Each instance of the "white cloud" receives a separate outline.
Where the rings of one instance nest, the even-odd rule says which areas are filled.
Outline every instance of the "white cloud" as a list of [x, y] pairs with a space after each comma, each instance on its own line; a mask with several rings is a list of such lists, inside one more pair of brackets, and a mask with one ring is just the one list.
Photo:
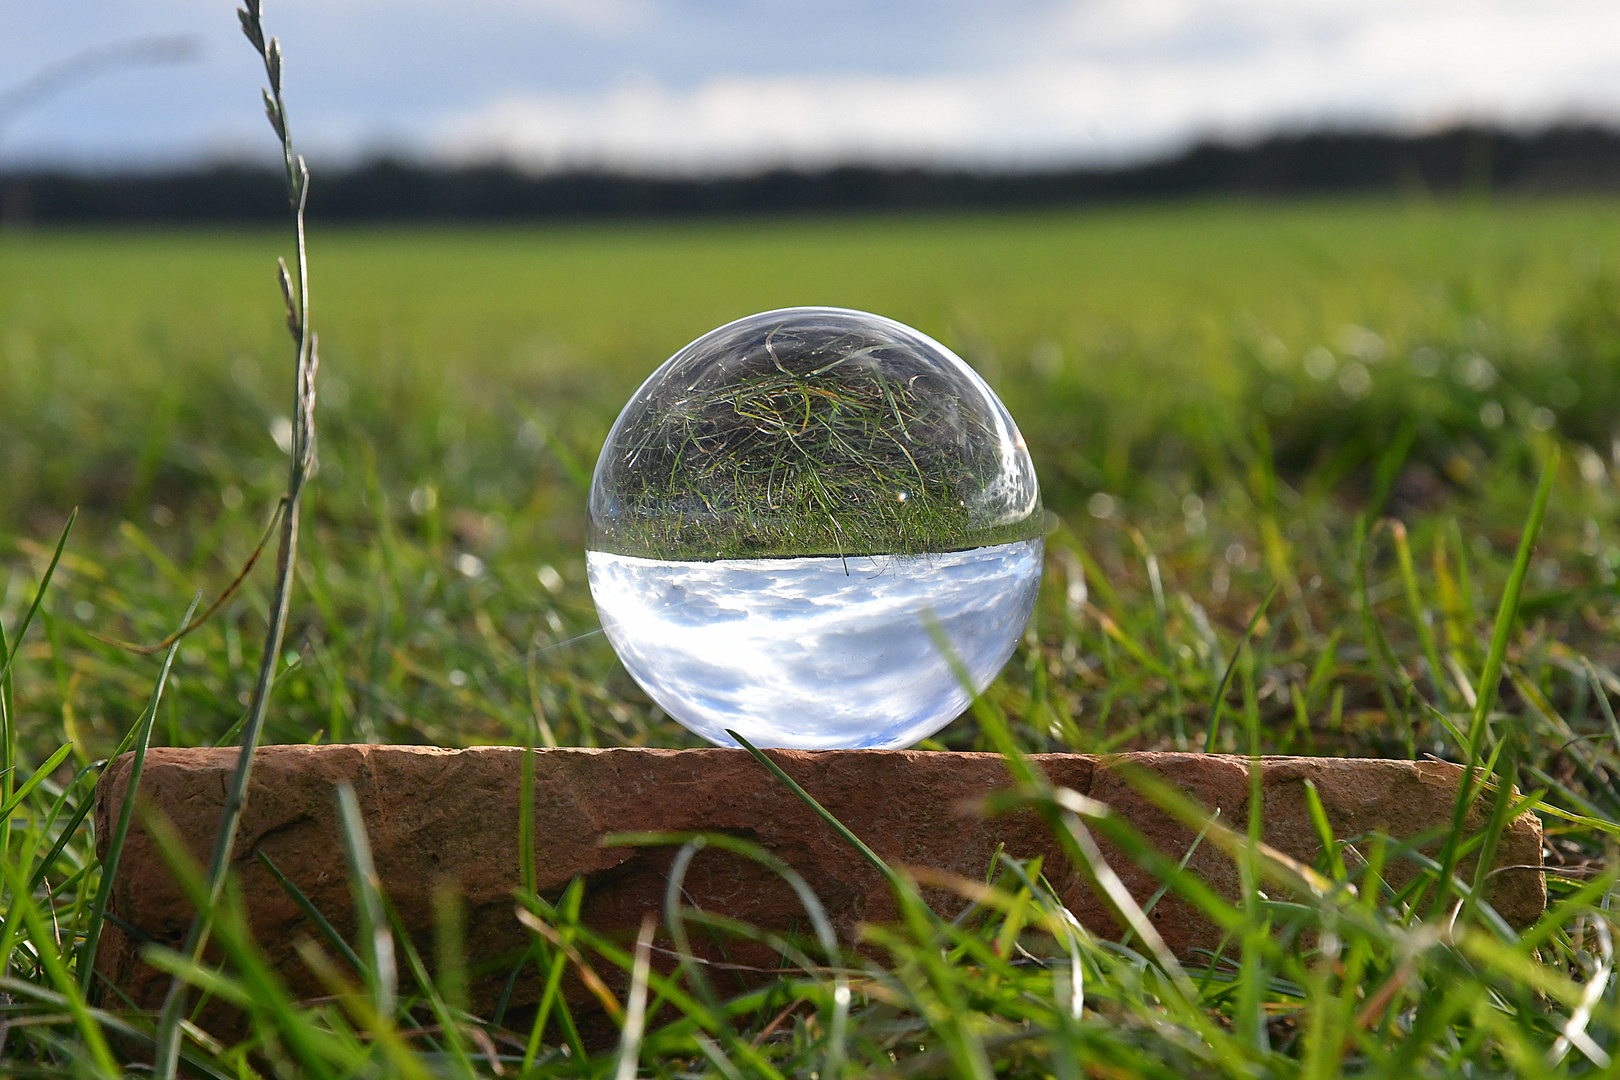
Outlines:
[[1474, 117], [1533, 124], [1573, 116], [1620, 117], [1620, 4], [1551, 0], [1535, 5], [1499, 0], [1310, 0], [1092, 0], [1065, 5], [1027, 27], [1023, 62], [1003, 68], [910, 76], [800, 73], [767, 77], [725, 73], [689, 89], [672, 89], [649, 80], [625, 84], [600, 96], [518, 93], [437, 120], [430, 147], [456, 157], [506, 156], [540, 166], [593, 163], [653, 169], [698, 170], [777, 163], [811, 164], [842, 160], [1024, 162], [1072, 158], [1112, 158], [1150, 152], [1198, 134], [1248, 135], [1283, 125], [1329, 122], [1376, 122], [1418, 127]]
[[[1158, 152], [1201, 134], [1244, 135], [1326, 121], [1423, 127], [1466, 118], [1529, 124], [1568, 116], [1620, 120], [1620, 2], [1606, 0], [630, 0], [277, 0], [271, 26], [287, 44], [294, 121], [306, 150], [331, 160], [382, 149], [466, 157], [508, 156], [540, 165], [597, 162], [650, 169], [710, 170], [784, 162], [807, 164], [852, 159], [1007, 163], [1113, 159]], [[191, 33], [206, 43], [197, 65], [115, 73], [60, 95], [9, 124], [0, 151], [4, 161], [173, 162], [268, 145], [255, 98], [259, 75], [228, 11], [213, 0], [82, 0], [72, 5], [0, 0], [0, 86], [87, 45], [149, 33]]]
[[[626, 32], [650, 22], [656, 11], [653, 0], [455, 0], [456, 11], [464, 21], [476, 23], [534, 15], [546, 20], [601, 32]], [[394, 21], [411, 18], [413, 7], [419, 12], [443, 13], [444, 0], [283, 0], [287, 5], [317, 12], [324, 10], [345, 15], [367, 11], [377, 12]]]
[[900, 160], [930, 156], [944, 146], [958, 146], [993, 127], [995, 107], [972, 83], [947, 78], [907, 80], [835, 77], [762, 78], [719, 77], [690, 92], [672, 92], [649, 82], [632, 83], [596, 100], [543, 95], [512, 97], [443, 123], [437, 147], [455, 157], [506, 155], [541, 166], [576, 162], [697, 169], [780, 161], [806, 163], [832, 159]]

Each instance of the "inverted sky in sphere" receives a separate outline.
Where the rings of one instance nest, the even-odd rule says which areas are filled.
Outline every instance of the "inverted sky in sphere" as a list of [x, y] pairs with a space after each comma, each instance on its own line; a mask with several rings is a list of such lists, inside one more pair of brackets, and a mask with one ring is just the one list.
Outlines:
[[588, 552], [591, 589], [605, 631], [628, 670], [661, 707], [683, 725], [716, 743], [730, 744], [726, 729], [737, 730], [756, 745], [810, 749], [907, 747], [957, 717], [969, 696], [940, 640], [980, 690], [989, 683], [1009, 658], [1030, 616], [1040, 578], [1043, 540], [904, 558], [891, 556], [668, 562]]

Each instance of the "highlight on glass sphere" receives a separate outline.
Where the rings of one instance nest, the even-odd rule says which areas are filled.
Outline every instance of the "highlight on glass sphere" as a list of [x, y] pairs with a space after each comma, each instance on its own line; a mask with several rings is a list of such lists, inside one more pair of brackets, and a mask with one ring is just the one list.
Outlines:
[[759, 746], [811, 749], [906, 747], [932, 734], [959, 715], [975, 692], [989, 684], [1011, 656], [1033, 609], [1043, 563], [1043, 513], [1033, 463], [1015, 423], [987, 383], [946, 347], [897, 321], [852, 310], [804, 306], [761, 313], [721, 326], [681, 349], [648, 378], [621, 412], [600, 454], [589, 499], [588, 581], [606, 634], [629, 672], [668, 715], [717, 745], [734, 745], [727, 728]]

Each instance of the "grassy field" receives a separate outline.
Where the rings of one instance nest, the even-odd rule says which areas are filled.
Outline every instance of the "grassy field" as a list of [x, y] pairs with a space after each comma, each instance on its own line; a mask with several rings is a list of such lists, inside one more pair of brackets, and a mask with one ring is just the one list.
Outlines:
[[[1620, 1028], [1607, 926], [1620, 769], [1610, 697], [1619, 693], [1620, 212], [1607, 201], [1195, 204], [1022, 216], [313, 233], [313, 324], [321, 331], [320, 472], [308, 496], [293, 620], [268, 740], [691, 746], [629, 680], [599, 632], [584, 580], [585, 490], [600, 442], [626, 397], [665, 356], [718, 323], [771, 306], [826, 304], [877, 310], [951, 345], [996, 387], [1027, 436], [1054, 523], [1041, 599], [1027, 639], [980, 709], [929, 740], [931, 748], [1101, 751], [1151, 747], [1470, 759], [1542, 798], [1555, 907], [1544, 925], [1523, 935], [1496, 923], [1434, 866], [1418, 892], [1381, 889], [1366, 838], [1344, 838], [1318, 867], [1334, 884], [1283, 902], [1257, 857], [1246, 895], [1222, 910], [1232, 947], [1185, 973], [1143, 948], [1068, 929], [1049, 894], [1004, 865], [979, 923], [939, 926], [923, 916], [881, 938], [889, 963], [842, 954], [763, 997], [655, 1008], [641, 1049], [654, 1075], [880, 1075], [1563, 1075], [1606, 1066]], [[211, 600], [247, 558], [285, 481], [291, 372], [272, 271], [278, 233], [0, 232], [0, 624], [14, 637], [70, 508], [82, 511], [43, 606], [8, 676], [18, 782], [63, 745], [69, 757], [12, 814], [5, 867], [39, 886], [8, 891], [2, 1011], [23, 1021], [0, 1045], [17, 1070], [95, 1072], [94, 1017], [75, 1013], [51, 967], [93, 910], [98, 871], [83, 826], [49, 849], [150, 696], [159, 663], [102, 641], [162, 639], [198, 591]], [[419, 1056], [385, 1056], [396, 1026], [279, 1004], [262, 1008], [251, 1046], [196, 1051], [216, 1067], [323, 1073], [493, 1070], [456, 1032], [408, 1036]], [[253, 682], [271, 582], [263, 569], [179, 651], [156, 721], [155, 740], [178, 746], [230, 742]], [[1554, 459], [1552, 501], [1516, 607], [1496, 618], [1543, 467]], [[560, 1074], [613, 1073], [616, 1054], [566, 1054], [554, 1021], [529, 1067]], [[435, 1020], [432, 985], [406, 989], [399, 1024]], [[439, 1026], [495, 1032], [508, 1076], [524, 1064], [493, 1017]], [[835, 1034], [835, 969], [858, 988], [844, 1037]], [[793, 994], [819, 1009], [758, 1037]], [[1085, 972], [1085, 1008], [1069, 1009], [1068, 964]], [[1234, 657], [1218, 732], [1211, 704]], [[299, 1058], [301, 1023], [322, 1050]], [[1016, 940], [1039, 962], [1009, 963]]]

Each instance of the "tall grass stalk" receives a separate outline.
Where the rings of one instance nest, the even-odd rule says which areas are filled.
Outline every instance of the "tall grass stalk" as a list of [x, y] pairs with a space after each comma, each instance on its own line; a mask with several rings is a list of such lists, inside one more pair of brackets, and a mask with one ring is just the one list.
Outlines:
[[[241, 732], [239, 759], [227, 792], [207, 872], [209, 898], [217, 899], [225, 881], [248, 788], [254, 755], [261, 739], [287, 621], [296, 566], [301, 507], [305, 487], [316, 466], [315, 391], [318, 364], [317, 339], [310, 322], [308, 267], [304, 219], [310, 175], [303, 158], [295, 152], [283, 94], [281, 46], [275, 37], [267, 38], [262, 25], [260, 0], [249, 0], [237, 11], [243, 32], [260, 56], [269, 83], [263, 100], [268, 119], [280, 141], [293, 228], [296, 277], [281, 260], [279, 280], [294, 348], [294, 411], [287, 483], [281, 506], [281, 527], [274, 586], [258, 676]], [[158, 1047], [154, 1069], [166, 1080], [175, 1077], [179, 1062], [180, 1028], [187, 998], [185, 982], [177, 976], [171, 983], [158, 1023]], [[210, 932], [211, 903], [199, 908], [181, 952], [194, 960], [200, 958]]]

